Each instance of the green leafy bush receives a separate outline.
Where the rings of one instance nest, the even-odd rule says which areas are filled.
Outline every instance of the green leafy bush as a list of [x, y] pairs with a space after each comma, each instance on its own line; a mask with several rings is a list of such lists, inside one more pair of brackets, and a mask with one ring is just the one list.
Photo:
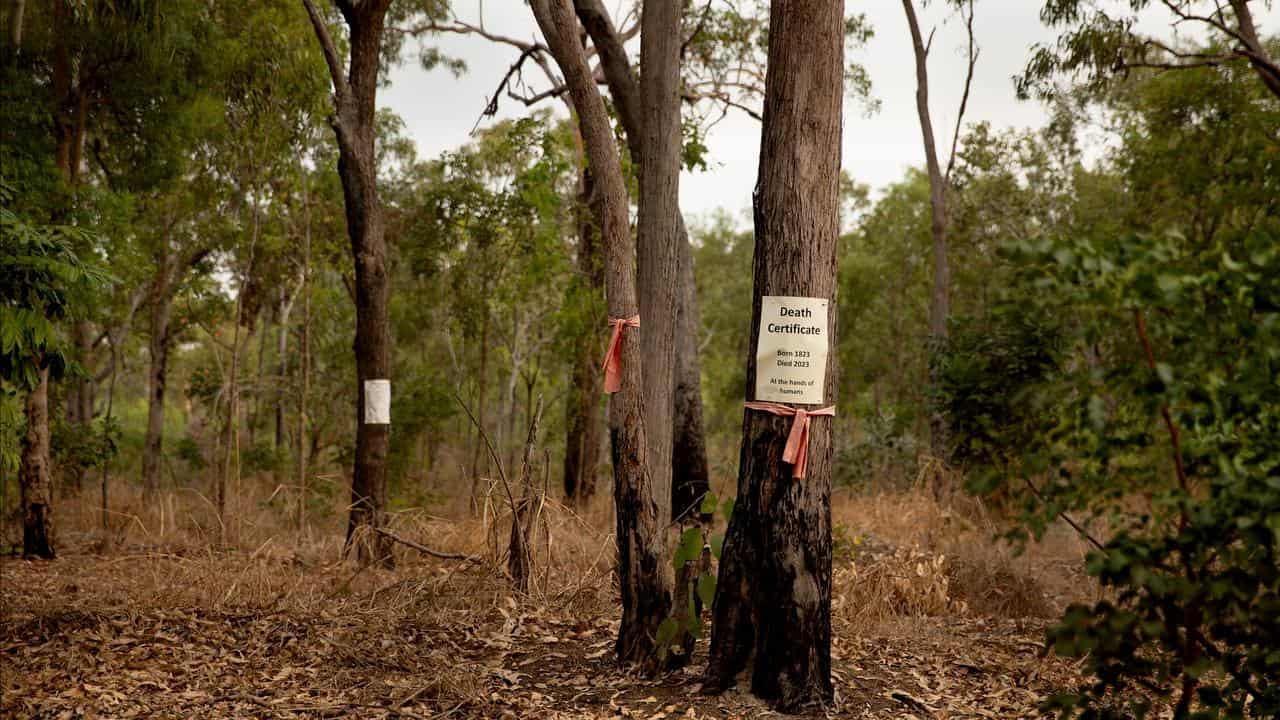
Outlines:
[[[1048, 637], [1057, 653], [1084, 658], [1092, 683], [1046, 701], [1046, 709], [1087, 718], [1147, 717], [1158, 705], [1172, 705], [1177, 718], [1273, 718], [1280, 715], [1280, 375], [1280, 238], [1265, 228], [1219, 241], [1193, 243], [1176, 234], [1133, 235], [1121, 238], [1026, 241], [1011, 248], [1016, 272], [1003, 312], [1021, 314], [1028, 327], [1057, 327], [1063, 341], [1061, 358], [1015, 349], [1005, 338], [959, 342], [943, 360], [951, 421], [983, 442], [956, 447], [975, 466], [973, 490], [1008, 493], [1020, 501], [1022, 522], [1012, 536], [1040, 535], [1055, 519], [1070, 518], [1084, 532], [1101, 527], [1086, 569], [1110, 590], [1111, 600], [1071, 607]], [[1039, 337], [1035, 331], [1011, 339]]]

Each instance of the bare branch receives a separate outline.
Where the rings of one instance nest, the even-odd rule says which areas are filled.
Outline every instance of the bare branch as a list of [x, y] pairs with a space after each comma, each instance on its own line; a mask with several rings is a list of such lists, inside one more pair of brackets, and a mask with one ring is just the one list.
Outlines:
[[369, 528], [393, 541], [404, 545], [424, 554], [441, 559], [460, 560], [478, 563], [481, 559], [477, 556], [435, 550], [413, 541], [401, 537], [377, 526], [370, 525]]
[[[351, 92], [344, 72], [339, 55], [322, 17], [311, 0], [303, 0], [315, 33], [320, 44], [330, 73], [335, 95], [340, 102], [344, 102]], [[350, 4], [335, 0], [341, 9]], [[348, 12], [344, 9], [344, 15]]]
[[708, 0], [702, 11], [698, 24], [682, 44], [680, 50], [680, 55], [683, 59], [686, 50], [689, 46], [698, 36], [703, 30], [708, 19], [712, 1]]
[[734, 99], [727, 92], [715, 91], [695, 91], [687, 88], [681, 95], [683, 100], [692, 104], [702, 100], [712, 100], [720, 104], [727, 109], [731, 108], [739, 110], [758, 121], [763, 121], [761, 112]]
[[965, 19], [968, 41], [967, 60], [967, 72], [955, 125], [950, 153], [943, 181], [948, 185], [956, 157], [958, 146], [958, 140], [970, 93], [975, 68], [980, 51], [976, 43], [974, 31], [974, 11], [973, 0], [968, 1], [968, 14], [964, 17], [964, 9], [962, 4], [961, 12]]

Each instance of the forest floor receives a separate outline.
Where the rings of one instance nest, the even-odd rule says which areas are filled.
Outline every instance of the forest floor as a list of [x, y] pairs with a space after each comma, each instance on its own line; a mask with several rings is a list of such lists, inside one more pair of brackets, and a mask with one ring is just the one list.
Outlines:
[[[233, 718], [342, 717], [469, 718], [753, 718], [773, 715], [748, 693], [701, 694], [706, 642], [700, 642], [689, 666], [654, 679], [643, 678], [611, 661], [618, 613], [608, 565], [612, 547], [600, 521], [549, 522], [542, 550], [550, 559], [528, 595], [515, 595], [492, 561], [442, 561], [405, 550], [396, 570], [360, 569], [341, 561], [336, 537], [288, 545], [282, 536], [241, 533], [257, 545], [204, 543], [153, 532], [150, 543], [104, 543], [85, 531], [52, 562], [0, 561], [0, 716], [18, 718]], [[1035, 718], [1037, 701], [1080, 680], [1075, 664], [1043, 652], [1044, 629], [1054, 614], [1088, 587], [1079, 574], [1079, 548], [1064, 540], [1016, 557], [992, 541], [989, 529], [910, 494], [870, 498], [840, 497], [836, 503], [837, 551], [833, 599], [833, 669], [837, 701], [811, 716], [847, 718]], [[396, 531], [436, 547], [483, 553], [498, 535], [487, 523], [400, 516]]]

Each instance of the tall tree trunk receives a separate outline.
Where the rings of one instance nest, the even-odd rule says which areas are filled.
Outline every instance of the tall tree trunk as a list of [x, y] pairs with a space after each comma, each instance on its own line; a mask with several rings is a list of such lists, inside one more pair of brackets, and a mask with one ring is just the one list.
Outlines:
[[[929, 106], [929, 84], [927, 62], [929, 47], [921, 32], [913, 0], [902, 0], [912, 42], [917, 80], [916, 104], [923, 140], [930, 188], [933, 283], [930, 299], [929, 324], [930, 328], [929, 349], [930, 356], [947, 343], [950, 312], [950, 272], [948, 254], [948, 203], [949, 181], [978, 56], [973, 26], [974, 12], [972, 0], [958, 5], [968, 36], [967, 72], [957, 116], [948, 162], [944, 171], [940, 162]], [[940, 408], [930, 402], [929, 415], [932, 456], [946, 463], [950, 458], [949, 428]], [[940, 471], [934, 473], [931, 483], [935, 496], [941, 498], [949, 492], [949, 475]], [[937, 385], [936, 364], [930, 360], [929, 385]]]
[[55, 557], [53, 546], [52, 488], [48, 423], [48, 368], [42, 368], [38, 384], [27, 395], [25, 406], [27, 426], [22, 445], [20, 472], [20, 500], [23, 517], [23, 556], [51, 559]]
[[[335, 114], [332, 122], [339, 146], [338, 170], [343, 188], [347, 225], [355, 269], [356, 329], [354, 347], [357, 370], [357, 427], [351, 501], [347, 538], [349, 546], [359, 528], [384, 526], [385, 520], [390, 425], [366, 416], [366, 385], [372, 381], [390, 381], [389, 276], [387, 266], [383, 211], [378, 194], [375, 137], [376, 98], [382, 34], [390, 0], [365, 0], [359, 4], [337, 3], [349, 30], [349, 65], [344, 72], [335, 44], [312, 0], [303, 0], [328, 64], [334, 91]], [[394, 565], [389, 539], [377, 532], [364, 532], [357, 552], [360, 562]]]
[[[477, 378], [477, 389], [475, 405], [477, 432], [474, 441], [471, 464], [470, 510], [476, 514], [480, 508], [479, 493], [480, 476], [488, 474], [488, 455], [484, 451], [485, 413], [488, 390], [487, 385], [488, 369], [490, 312], [487, 302], [481, 302], [482, 315], [480, 344], [479, 349], [480, 354]], [[485, 298], [489, 293], [485, 292]]]
[[679, 93], [681, 0], [649, 0], [643, 5], [641, 37], [641, 125], [637, 254], [644, 388], [643, 406], [648, 434], [648, 463], [652, 493], [659, 508], [659, 517], [671, 518], [672, 453], [673, 433], [657, 431], [671, 423], [675, 413], [675, 341], [680, 294], [679, 213], [679, 178], [681, 151]]
[[[679, 526], [681, 534], [688, 528], [701, 525], [704, 536], [710, 530], [712, 514], [699, 512], [702, 501], [710, 489], [700, 391], [700, 368], [698, 343], [700, 318], [693, 276], [692, 260], [683, 222], [676, 242], [680, 244], [681, 299], [677, 305], [674, 429], [673, 436], [671, 504], [673, 519]], [[676, 614], [687, 613], [677, 638], [683, 653], [675, 657], [686, 661], [691, 657], [696, 639], [690, 628], [700, 622], [703, 609], [702, 601], [696, 590], [697, 578], [711, 567], [708, 553], [697, 562], [685, 562], [675, 573], [673, 608]]]
[[[713, 692], [729, 687], [749, 667], [752, 692], [785, 712], [833, 699], [830, 668], [831, 536], [830, 499], [832, 448], [831, 420], [813, 417], [808, 439], [808, 477], [797, 480], [781, 457], [794, 419], [748, 409], [744, 417], [737, 499], [724, 544], [716, 597], [706, 687]], [[843, 3], [839, 0], [774, 0], [771, 10], [760, 163], [755, 195], [755, 238], [752, 337], [759, 337], [762, 296], [798, 296], [830, 299], [826, 338], [834, 337], [843, 61]], [[838, 385], [834, 354], [829, 354], [825, 375], [825, 401], [832, 404]], [[756, 350], [754, 341], [747, 355], [747, 388], [755, 388]]]
[[[695, 487], [708, 475], [700, 384], [700, 365], [698, 361], [698, 334], [701, 320], [696, 303], [696, 292], [686, 225], [677, 207], [677, 229], [681, 287], [677, 297], [677, 311], [681, 316], [675, 331], [682, 334], [676, 341], [680, 349], [675, 361], [675, 391], [672, 462], [672, 507], [679, 511], [681, 498], [676, 495], [686, 487]], [[643, 167], [644, 145], [642, 141], [643, 118], [641, 110], [640, 88], [623, 45], [601, 0], [574, 0], [577, 15], [597, 50], [614, 106], [623, 129], [633, 164]], [[692, 308], [683, 304], [686, 299], [692, 299]], [[690, 272], [684, 273], [682, 265], [687, 262]]]
[[[641, 404], [641, 372], [639, 346], [635, 333], [624, 333], [621, 342], [621, 389], [610, 398], [610, 423], [612, 442], [622, 616], [616, 648], [619, 661], [651, 662], [656, 656], [655, 640], [658, 627], [670, 612], [672, 582], [670, 561], [665, 556], [665, 527], [669, 519], [661, 512], [668, 498], [656, 499], [649, 481], [645, 424]], [[601, 194], [599, 219], [605, 251], [605, 276], [609, 317], [627, 319], [638, 313], [626, 190], [609, 117], [594, 82], [578, 34], [578, 24], [568, 0], [533, 0], [532, 6], [536, 20], [565, 79], [578, 118], [589, 161]]]
[[281, 303], [278, 314], [278, 323], [276, 343], [277, 357], [277, 387], [269, 396], [274, 403], [274, 434], [273, 445], [278, 450], [285, 446], [285, 389], [287, 385], [289, 373], [288, 352], [289, 323], [295, 302], [304, 282], [303, 278], [305, 270], [299, 273], [298, 284], [293, 289], [282, 294]]
[[303, 301], [303, 316], [299, 354], [301, 380], [299, 389], [297, 426], [298, 498], [297, 518], [300, 532], [306, 526], [306, 509], [309, 493], [309, 488], [307, 440], [309, 432], [310, 352], [310, 335], [312, 318], [310, 289], [311, 267], [311, 219], [309, 198], [304, 181], [303, 195], [304, 207], [304, 240], [302, 278], [300, 288]]
[[[94, 393], [94, 382], [90, 373], [88, 377], [75, 377], [68, 385], [66, 401], [66, 418], [70, 424], [86, 424], [92, 421]], [[76, 361], [88, 370], [93, 346], [92, 325], [86, 320], [77, 320], [72, 326], [72, 342], [75, 352]]]
[[[573, 503], [581, 505], [594, 495], [595, 487], [595, 471], [599, 464], [600, 390], [599, 364], [601, 349], [598, 330], [593, 324], [578, 337], [573, 375], [573, 386], [568, 398], [566, 448], [564, 463], [564, 486], [566, 498]], [[592, 299], [603, 296], [603, 271], [600, 255], [599, 229], [592, 218], [599, 211], [593, 205], [597, 200], [592, 174], [584, 159], [580, 163], [579, 193], [576, 214], [578, 240], [577, 259], [578, 270]]]
[[[88, 371], [84, 377], [72, 377], [66, 381], [65, 416], [67, 422], [80, 437], [87, 437], [91, 432], [90, 425], [92, 421], [95, 383], [90, 362], [93, 347], [92, 326], [87, 320], [77, 320], [72, 325], [71, 339], [76, 361]], [[86, 469], [80, 462], [72, 461], [60, 468], [62, 477], [62, 493], [78, 494], [82, 489]]]
[[160, 482], [164, 423], [164, 403], [167, 378], [167, 366], [169, 347], [173, 267], [173, 255], [167, 246], [169, 241], [166, 235], [163, 248], [157, 262], [157, 270], [151, 294], [149, 352], [150, 357], [148, 407], [148, 423], [143, 456], [143, 477], [144, 501], [149, 505], [158, 490]]
[[[929, 307], [930, 349], [934, 349], [946, 340], [948, 332], [950, 274], [947, 249], [947, 204], [945, 183], [937, 152], [935, 137], [929, 109], [929, 89], [927, 65], [927, 47], [920, 30], [914, 7], [914, 0], [902, 0], [911, 34], [917, 80], [916, 104], [923, 138], [930, 189], [932, 250], [933, 256], [933, 282]], [[931, 452], [937, 458], [946, 458], [947, 432], [945, 420], [937, 408], [930, 407]], [[933, 483], [935, 493], [941, 493], [941, 480], [935, 479]], [[936, 381], [931, 362], [930, 383]]]
[[709, 475], [700, 389], [701, 372], [699, 346], [700, 314], [694, 277], [693, 263], [683, 219], [679, 222], [680, 282], [680, 299], [677, 304], [674, 425], [672, 463], [672, 511], [674, 520], [688, 519], [695, 515], [703, 497], [709, 490]]

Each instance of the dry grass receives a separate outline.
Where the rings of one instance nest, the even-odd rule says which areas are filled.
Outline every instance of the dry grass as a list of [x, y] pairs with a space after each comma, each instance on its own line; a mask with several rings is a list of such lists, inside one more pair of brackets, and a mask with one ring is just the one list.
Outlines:
[[833, 522], [837, 530], [837, 552], [834, 564], [834, 616], [852, 632], [867, 632], [883, 621], [904, 617], [941, 616], [1012, 618], [1047, 618], [1096, 591], [1091, 580], [1081, 573], [1086, 544], [1065, 530], [1057, 528], [1042, 542], [1029, 545], [1021, 556], [999, 539], [1000, 525], [980, 503], [967, 498], [955, 498], [948, 507], [937, 503], [928, 492], [917, 489], [905, 492], [843, 497], [833, 501]]
[[[653, 684], [619, 672], [607, 662], [617, 618], [612, 507], [604, 491], [586, 508], [572, 509], [549, 497], [536, 501], [532, 540], [535, 574], [527, 594], [514, 593], [504, 574], [508, 516], [504, 493], [491, 486], [476, 517], [461, 507], [438, 513], [415, 507], [394, 513], [389, 526], [396, 535], [439, 550], [477, 556], [477, 561], [441, 561], [397, 545], [397, 570], [359, 569], [343, 559], [344, 507], [312, 508], [307, 524], [299, 529], [291, 498], [265, 480], [244, 482], [222, 523], [205, 496], [190, 490], [167, 493], [149, 510], [129, 487], [112, 485], [113, 511], [104, 530], [92, 497], [58, 505], [60, 561], [50, 564], [4, 561], [0, 661], [6, 697], [26, 699], [0, 704], [0, 713], [52, 715], [89, 704], [99, 715], [185, 717], [352, 715], [371, 716], [583, 717], [612, 714], [624, 700], [645, 709], [650, 698], [690, 707], [694, 676], [677, 674]], [[973, 655], [1034, 668], [1007, 707], [1027, 708], [1062, 665], [1036, 658], [1033, 647], [1043, 620], [1079, 591], [1080, 543], [1060, 533], [1019, 557], [995, 541], [996, 523], [977, 505], [960, 501], [944, 509], [921, 491], [871, 496], [836, 495], [832, 505], [838, 540], [833, 593], [834, 652], [845, 717], [902, 717], [885, 688], [914, 686], [921, 674], [952, 677], [953, 689], [937, 697], [970, 694], [979, 708], [986, 676], [967, 669], [983, 662], [945, 660]], [[697, 704], [696, 716], [752, 716], [749, 697]], [[927, 704], [934, 685], [907, 693]], [[63, 689], [68, 672], [78, 679], [70, 696]], [[185, 636], [180, 644], [154, 639]]]

